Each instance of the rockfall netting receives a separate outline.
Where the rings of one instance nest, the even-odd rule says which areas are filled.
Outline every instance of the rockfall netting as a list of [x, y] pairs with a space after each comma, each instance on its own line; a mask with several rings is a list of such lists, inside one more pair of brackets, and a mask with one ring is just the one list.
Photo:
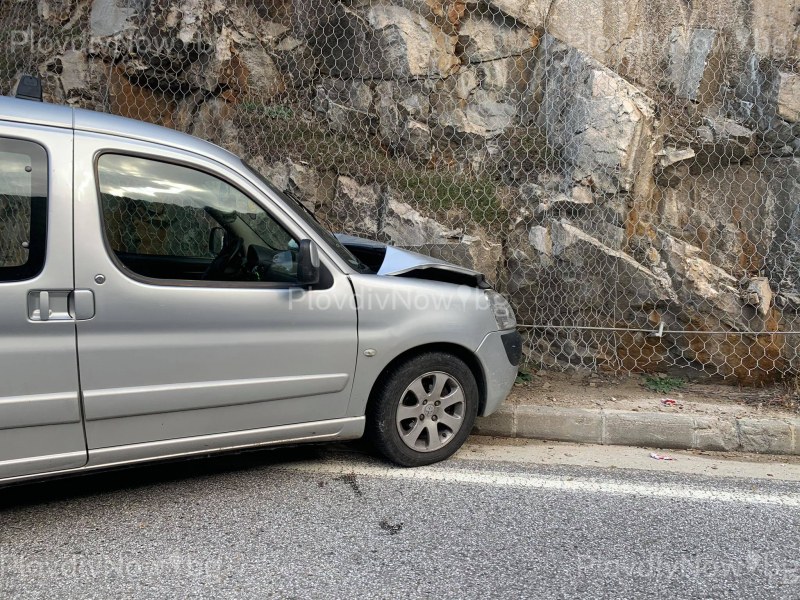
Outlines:
[[744, 382], [771, 381], [800, 372], [800, 9], [794, 0], [491, 0], [483, 2], [456, 0], [2, 0], [0, 7], [0, 91], [8, 95], [23, 72], [42, 76], [47, 100], [141, 119], [204, 137], [245, 157], [278, 187], [295, 193], [333, 230], [378, 239], [479, 269], [512, 300], [525, 333], [527, 360], [550, 368], [584, 367], [614, 372], [663, 371], [683, 367]]

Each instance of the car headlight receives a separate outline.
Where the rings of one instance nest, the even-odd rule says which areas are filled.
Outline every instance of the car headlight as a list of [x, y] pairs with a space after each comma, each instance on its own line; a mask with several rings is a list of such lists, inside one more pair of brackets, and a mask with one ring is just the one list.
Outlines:
[[500, 294], [492, 289], [485, 292], [490, 307], [493, 312], [495, 318], [499, 329], [504, 330], [515, 328], [517, 323], [515, 315], [511, 306], [507, 300]]

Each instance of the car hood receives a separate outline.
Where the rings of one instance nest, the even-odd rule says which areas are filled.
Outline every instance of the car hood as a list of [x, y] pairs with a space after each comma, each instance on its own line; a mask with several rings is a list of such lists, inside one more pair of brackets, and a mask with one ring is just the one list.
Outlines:
[[364, 261], [370, 265], [377, 276], [397, 276], [439, 281], [482, 288], [488, 288], [485, 277], [482, 273], [422, 254], [388, 245], [375, 241], [343, 234], [336, 234], [337, 239], [346, 247], [358, 257], [363, 260], [368, 254], [370, 259]]

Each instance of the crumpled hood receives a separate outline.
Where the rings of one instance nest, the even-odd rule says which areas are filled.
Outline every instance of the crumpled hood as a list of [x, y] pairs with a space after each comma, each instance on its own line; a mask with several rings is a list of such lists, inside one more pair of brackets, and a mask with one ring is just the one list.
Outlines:
[[379, 242], [342, 234], [336, 234], [337, 239], [359, 258], [366, 253], [371, 254], [373, 270], [376, 262], [376, 257], [383, 257], [375, 273], [379, 276], [398, 276], [440, 281], [462, 285], [468, 285], [481, 288], [489, 288], [482, 273], [422, 254], [387, 245]]

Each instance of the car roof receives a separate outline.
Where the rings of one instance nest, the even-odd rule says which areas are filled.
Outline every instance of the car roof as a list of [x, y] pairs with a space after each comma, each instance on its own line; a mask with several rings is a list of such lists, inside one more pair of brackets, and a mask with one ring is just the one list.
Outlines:
[[94, 111], [74, 108], [67, 106], [6, 97], [0, 97], [0, 121], [8, 121], [27, 124], [63, 128], [119, 136], [127, 138], [156, 143], [189, 151], [216, 160], [221, 163], [235, 166], [240, 161], [236, 156], [220, 147], [196, 137], [167, 128], [136, 120]]

